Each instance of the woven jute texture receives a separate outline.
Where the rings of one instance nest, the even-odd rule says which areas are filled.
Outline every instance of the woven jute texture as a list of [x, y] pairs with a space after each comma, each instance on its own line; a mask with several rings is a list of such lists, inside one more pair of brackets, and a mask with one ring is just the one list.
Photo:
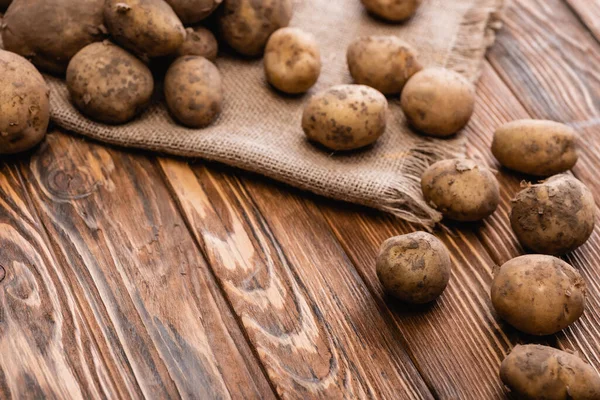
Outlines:
[[389, 97], [390, 109], [387, 130], [373, 147], [349, 153], [331, 153], [315, 146], [306, 140], [301, 128], [301, 118], [303, 106], [311, 94], [336, 84], [351, 82], [346, 63], [345, 53], [348, 46], [357, 37], [369, 35], [397, 35], [417, 49], [421, 63], [426, 66], [444, 66], [459, 72], [473, 82], [477, 80], [486, 48], [493, 42], [498, 13], [503, 0], [425, 0], [415, 16], [405, 24], [390, 24], [379, 21], [367, 14], [359, 0], [295, 0], [292, 25], [313, 33], [320, 44], [323, 68], [318, 83], [306, 95], [298, 97], [285, 96], [272, 90], [265, 81], [261, 59], [252, 60], [226, 55], [216, 62], [223, 78], [224, 108], [218, 120], [208, 128], [195, 130], [181, 127], [172, 120], [162, 102], [158, 100], [140, 117], [123, 126], [108, 126], [85, 119], [72, 105], [64, 82], [59, 78], [46, 76], [51, 89], [51, 116], [56, 124], [73, 132], [116, 145], [153, 150], [162, 153], [213, 160], [262, 174], [296, 187], [329, 197], [382, 209], [410, 221], [429, 226], [440, 220], [440, 215], [423, 201], [419, 183], [422, 170], [438, 159], [464, 156], [464, 134], [447, 140], [430, 139], [414, 133], [407, 127], [397, 97]]

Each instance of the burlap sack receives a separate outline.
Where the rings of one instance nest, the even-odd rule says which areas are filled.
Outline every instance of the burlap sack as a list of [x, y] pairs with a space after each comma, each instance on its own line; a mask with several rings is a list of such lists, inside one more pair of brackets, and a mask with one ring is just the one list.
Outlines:
[[163, 104], [158, 102], [133, 122], [122, 126], [107, 126], [87, 120], [71, 105], [65, 84], [58, 78], [46, 76], [51, 88], [51, 117], [58, 125], [76, 133], [116, 145], [146, 149], [182, 156], [210, 159], [259, 173], [300, 188], [333, 198], [366, 205], [387, 211], [407, 220], [429, 226], [440, 219], [440, 215], [423, 201], [419, 183], [421, 172], [431, 163], [439, 159], [464, 155], [464, 137], [460, 135], [448, 140], [437, 140], [417, 135], [407, 127], [397, 97], [389, 97], [390, 111], [387, 131], [373, 147], [353, 153], [330, 153], [314, 146], [306, 140], [300, 124], [303, 105], [311, 94], [335, 84], [351, 82], [345, 59], [346, 47], [357, 37], [367, 35], [398, 35], [418, 50], [422, 64], [426, 66], [440, 65], [458, 71], [472, 81], [477, 80], [485, 50], [493, 41], [496, 14], [503, 0], [425, 0], [415, 16], [405, 24], [387, 24], [368, 16], [359, 0], [296, 0], [292, 25], [313, 33], [320, 44], [323, 64], [322, 73], [316, 86], [306, 96], [296, 97], [284, 96], [275, 92], [266, 84], [261, 60], [249, 60], [227, 55], [216, 62], [223, 76], [225, 99], [223, 114], [212, 126], [199, 130], [186, 129], [174, 123]]

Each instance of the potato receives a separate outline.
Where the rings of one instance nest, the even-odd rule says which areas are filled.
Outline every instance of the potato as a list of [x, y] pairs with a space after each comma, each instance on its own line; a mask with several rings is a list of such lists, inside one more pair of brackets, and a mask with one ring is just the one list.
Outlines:
[[321, 66], [321, 61], [319, 48], [313, 35], [305, 32], [300, 29], [287, 27], [279, 29], [272, 34], [266, 45], [264, 59], [264, 67], [267, 81], [281, 91], [292, 94], [304, 93], [315, 84], [320, 74]]
[[173, 63], [167, 72], [164, 83], [164, 88], [166, 103], [173, 117], [181, 123], [189, 127], [196, 128], [204, 127], [214, 121], [221, 111], [223, 98], [221, 79], [218, 69], [207, 59], [197, 56], [186, 56], [178, 59]]
[[185, 37], [185, 31], [181, 22], [171, 7], [162, 0], [106, 0], [104, 11], [104, 17], [107, 28], [115, 42], [142, 58], [151, 57], [149, 58], [164, 56], [174, 53], [183, 44]]
[[222, 0], [165, 0], [170, 5], [181, 21], [185, 25], [195, 24], [208, 17], [222, 2]]
[[441, 137], [453, 135], [465, 126], [470, 119], [474, 110], [475, 98], [475, 92], [473, 87], [467, 80], [457, 73], [443, 68], [427, 68], [413, 75], [405, 85], [401, 95], [401, 106], [410, 125], [419, 131], [429, 135]]
[[222, 37], [232, 48], [243, 55], [252, 56], [261, 55], [271, 34], [278, 29], [288, 25], [292, 15], [292, 0], [224, 0], [219, 22]]
[[421, 186], [425, 200], [434, 208], [441, 212], [447, 218], [459, 221], [475, 221], [480, 220], [492, 214], [496, 209], [499, 203], [499, 186], [497, 180], [490, 170], [482, 166], [477, 165], [474, 161], [465, 159], [450, 159], [437, 162], [428, 167], [424, 172], [421, 179]]
[[27, 58], [37, 67], [45, 71], [56, 74], [64, 74], [70, 60], [80, 49], [93, 42], [104, 40], [106, 31], [103, 22], [103, 11], [104, 0], [45, 0], [41, 1], [19, 0], [14, 0], [4, 17], [2, 27], [2, 37], [4, 45], [4, 49], [21, 55]]
[[546, 346], [532, 344], [528, 345], [517, 345], [501, 364], [500, 373], [501, 380], [518, 399], [536, 400], [540, 399], [549, 400], [595, 400], [600, 399], [600, 377], [592, 367], [576, 355]]
[[422, 69], [415, 52], [411, 47], [396, 36], [369, 36], [356, 39], [347, 49], [347, 62], [351, 75], [356, 83], [370, 86], [387, 95], [400, 93], [410, 77]]
[[317, 142], [332, 150], [348, 150], [357, 149], [373, 143], [384, 133], [386, 127], [387, 113], [387, 100], [381, 93], [367, 86], [359, 85], [336, 85], [311, 97], [304, 109], [302, 120], [302, 127], [309, 140]]
[[190, 28], [186, 28], [186, 38], [175, 54], [177, 57], [188, 56], [201, 56], [213, 62], [216, 60], [218, 52], [218, 43], [215, 37], [211, 31], [203, 27], [198, 27]]
[[27, 150], [35, 146], [44, 138], [49, 122], [49, 90], [42, 76], [29, 61], [18, 55], [4, 50], [0, 50], [0, 106], [0, 154], [13, 154]]
[[73, 57], [67, 69], [66, 80], [71, 99], [77, 108], [84, 114], [90, 118], [104, 123], [115, 124], [125, 123], [141, 112], [150, 102], [154, 86], [152, 74], [146, 65], [131, 54], [110, 42], [106, 41], [101, 43], [94, 43], [87, 46]]
[[565, 262], [552, 256], [542, 255], [525, 255], [513, 259], [503, 264], [492, 282], [491, 293], [492, 303], [499, 317], [517, 329], [532, 335], [549, 335], [560, 331], [570, 325], [582, 315], [585, 306], [586, 286], [584, 281], [579, 272]]
[[510, 169], [527, 174], [539, 176], [551, 176], [571, 169], [576, 163], [578, 158], [576, 146], [577, 134], [575, 130], [566, 125], [552, 121], [540, 120], [530, 120], [526, 119], [511, 122], [503, 125], [495, 131], [492, 147], [492, 152], [500, 164]]
[[582, 182], [569, 175], [563, 174], [554, 176], [539, 184], [531, 185], [517, 194], [513, 201], [510, 217], [511, 226], [521, 244], [525, 247], [538, 253], [558, 255], [572, 251], [587, 241], [593, 231], [595, 222], [595, 202], [591, 192]]
[[402, 21], [407, 19], [414, 15], [422, 0], [361, 0], [362, 3], [368, 11], [378, 17], [389, 21], [396, 22]]
[[424, 232], [416, 232], [390, 238], [383, 243], [380, 249], [376, 264], [376, 271], [379, 279], [386, 291], [393, 296], [405, 302], [416, 304], [421, 304], [431, 302], [440, 296], [449, 282], [451, 269], [451, 260], [447, 249], [441, 241], [431, 234]]

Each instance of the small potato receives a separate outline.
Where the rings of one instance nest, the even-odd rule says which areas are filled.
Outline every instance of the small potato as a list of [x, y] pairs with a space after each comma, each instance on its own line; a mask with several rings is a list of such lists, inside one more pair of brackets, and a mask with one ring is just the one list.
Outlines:
[[581, 316], [585, 307], [586, 285], [579, 272], [565, 262], [555, 257], [543, 255], [525, 255], [513, 259], [503, 264], [493, 281], [491, 289], [491, 298], [494, 308], [500, 317], [514, 327], [526, 333], [534, 335], [548, 335], [553, 334], [569, 326]]
[[498, 161], [504, 166], [513, 170], [527, 174], [539, 176], [551, 176], [571, 169], [576, 163], [578, 158], [576, 146], [577, 134], [575, 130], [566, 125], [552, 121], [540, 120], [529, 120], [525, 119], [511, 122], [503, 125], [495, 131], [492, 147], [492, 152]]
[[304, 93], [315, 84], [320, 74], [321, 66], [321, 61], [319, 48], [313, 35], [296, 28], [287, 27], [279, 29], [272, 34], [266, 45], [264, 59], [264, 67], [267, 81], [281, 91], [292, 94]]
[[222, 2], [222, 0], [165, 0], [172, 8], [183, 24], [188, 25], [195, 24], [206, 18], [213, 13], [213, 12]]
[[164, 83], [164, 92], [167, 105], [174, 118], [184, 125], [193, 128], [203, 127], [214, 121], [221, 111], [223, 98], [220, 74], [216, 66], [206, 59], [198, 56], [186, 56], [178, 59], [173, 63], [167, 72]]
[[409, 234], [393, 237], [385, 241], [382, 245], [377, 258], [376, 268], [377, 276], [388, 293], [405, 302], [416, 304], [428, 303], [439, 297], [445, 289], [450, 279], [451, 261], [447, 249], [441, 241], [431, 234], [424, 232], [415, 232]]
[[409, 78], [422, 69], [415, 52], [411, 47], [396, 36], [371, 36], [358, 38], [347, 48], [347, 61], [350, 73], [356, 83], [370, 86], [387, 95], [400, 93]]
[[316, 94], [309, 100], [303, 112], [302, 125], [304, 132], [309, 139], [319, 143], [332, 150], [349, 150], [361, 148], [375, 142], [385, 132], [387, 115], [387, 100], [381, 93], [367, 86], [359, 85], [337, 85]]
[[203, 27], [197, 27], [193, 28], [186, 28], [186, 36], [185, 40], [175, 54], [177, 57], [188, 56], [200, 56], [205, 58], [212, 62], [216, 60], [218, 52], [218, 43], [215, 37], [211, 31]]
[[35, 146], [44, 138], [49, 122], [49, 90], [42, 76], [28, 60], [14, 53], [0, 50], [0, 98], [0, 154], [13, 154], [27, 150]]
[[459, 159], [450, 159], [437, 162], [427, 168], [421, 177], [421, 186], [425, 200], [434, 208], [441, 212], [447, 218], [459, 221], [478, 221], [492, 214], [496, 209], [499, 203], [499, 186], [497, 180], [490, 170], [476, 164], [473, 160]]
[[77, 108], [88, 117], [97, 121], [112, 124], [120, 124], [128, 121], [138, 114], [149, 104], [154, 86], [152, 73], [144, 63], [126, 51], [108, 41], [100, 43], [94, 43], [87, 46], [74, 56], [68, 66], [66, 80], [71, 99]]
[[475, 101], [475, 92], [473, 87], [467, 80], [457, 73], [443, 68], [427, 68], [413, 75], [405, 85], [401, 95], [401, 106], [410, 125], [419, 131], [432, 136], [443, 137], [455, 134], [467, 124], [473, 114]]
[[600, 400], [600, 377], [593, 367], [588, 364], [577, 356], [573, 354], [546, 346], [532, 344], [530, 345], [517, 345], [501, 364], [500, 373], [501, 380], [508, 387], [515, 398], [527, 400]]
[[595, 222], [595, 202], [591, 192], [582, 182], [569, 175], [564, 174], [554, 176], [539, 184], [530, 186], [518, 193], [513, 201], [510, 217], [511, 226], [521, 244], [525, 247], [538, 253], [556, 255], [560, 255], [574, 250], [587, 241], [593, 231]]
[[174, 53], [183, 44], [185, 37], [185, 31], [181, 22], [171, 7], [162, 0], [106, 0], [104, 8], [104, 16], [106, 25], [114, 41], [135, 54], [143, 58], [149, 57], [151, 58], [164, 56]]
[[414, 15], [422, 0], [361, 0], [365, 8], [371, 13], [380, 18], [393, 22], [399, 22], [407, 19]]
[[252, 56], [257, 56], [262, 54], [268, 39], [273, 32], [280, 28], [288, 25], [292, 15], [292, 0], [224, 0], [222, 10], [219, 21], [222, 37], [232, 48], [243, 55]]

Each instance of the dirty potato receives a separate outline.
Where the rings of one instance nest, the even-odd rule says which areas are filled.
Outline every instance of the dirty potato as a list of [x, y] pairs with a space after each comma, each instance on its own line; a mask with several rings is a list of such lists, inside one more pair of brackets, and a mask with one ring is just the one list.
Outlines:
[[347, 62], [351, 75], [356, 83], [370, 86], [387, 95], [400, 93], [409, 78], [422, 69], [415, 52], [411, 47], [396, 36], [370, 36], [358, 38], [347, 49]]
[[267, 41], [272, 33], [278, 29], [288, 25], [292, 15], [292, 0], [224, 0], [222, 10], [220, 14], [219, 23], [222, 37], [232, 48], [243, 55], [252, 56], [257, 56], [262, 54]]
[[213, 12], [222, 2], [222, 0], [165, 0], [172, 8], [183, 24], [188, 25], [195, 24], [206, 18], [213, 13]]
[[64, 74], [70, 60], [77, 52], [90, 43], [103, 40], [106, 36], [106, 30], [103, 24], [103, 10], [104, 0], [46, 0], [42, 1], [14, 0], [4, 17], [2, 27], [2, 37], [4, 45], [4, 49], [18, 54], [30, 60], [34, 65], [42, 70], [56, 74]]
[[475, 101], [475, 92], [473, 87], [467, 80], [457, 73], [443, 68], [427, 68], [413, 75], [404, 86], [401, 97], [401, 106], [410, 125], [420, 132], [433, 136], [443, 137], [455, 134], [467, 124], [473, 114]]
[[517, 345], [501, 364], [500, 375], [502, 381], [516, 398], [530, 400], [542, 399], [547, 400], [595, 400], [600, 399], [600, 377], [594, 368], [576, 355], [546, 346], [531, 344], [529, 345]]
[[205, 58], [197, 56], [186, 56], [178, 59], [173, 63], [167, 72], [164, 83], [164, 92], [167, 105], [174, 118], [184, 125], [194, 128], [204, 127], [214, 121], [221, 111], [223, 98], [220, 74], [215, 65]]
[[499, 186], [495, 177], [489, 169], [478, 165], [473, 160], [459, 159], [450, 159], [437, 162], [426, 169], [421, 178], [421, 186], [425, 200], [434, 208], [439, 211], [447, 218], [459, 221], [475, 221], [483, 219], [495, 211], [499, 203]]
[[90, 118], [104, 123], [115, 124], [125, 123], [141, 112], [146, 107], [150, 101], [154, 85], [152, 74], [148, 67], [138, 59], [126, 51], [108, 41], [92, 44], [87, 46], [74, 56], [68, 66], [66, 80], [71, 99], [77, 108], [84, 114]]
[[267, 80], [274, 87], [286, 93], [295, 94], [305, 92], [315, 84], [320, 74], [321, 66], [321, 61], [319, 48], [313, 35], [296, 28], [287, 27], [279, 29], [272, 34], [266, 45], [264, 59], [264, 68]]
[[378, 17], [393, 22], [399, 22], [407, 19], [413, 16], [421, 3], [421, 0], [361, 0], [362, 3], [369, 12]]
[[585, 243], [593, 231], [595, 222], [595, 203], [591, 191], [580, 181], [570, 175], [563, 174], [554, 176], [539, 184], [531, 185], [518, 193], [513, 201], [510, 217], [511, 226], [521, 244], [525, 247], [538, 253], [556, 255], [564, 254], [573, 250]]
[[49, 121], [49, 109], [48, 88], [42, 76], [28, 60], [14, 53], [0, 50], [0, 106], [0, 154], [12, 154], [28, 150], [40, 142], [45, 136]]
[[541, 255], [525, 255], [513, 259], [503, 264], [493, 281], [491, 291], [491, 298], [494, 308], [500, 317], [514, 327], [526, 333], [534, 335], [549, 335], [564, 329], [578, 319], [584, 311], [586, 291], [586, 285], [579, 272], [565, 262], [553, 256]]
[[302, 120], [302, 127], [307, 137], [311, 140], [319, 143], [331, 150], [349, 150], [361, 148], [375, 142], [385, 132], [387, 115], [387, 100], [381, 93], [367, 86], [361, 85], [338, 85], [318, 93], [309, 100], [304, 110]]
[[218, 52], [218, 43], [215, 37], [211, 31], [203, 27], [193, 27], [195, 28], [188, 27], [186, 30], [186, 38], [175, 54], [176, 57], [189, 56], [200, 56], [205, 58], [212, 62], [216, 60]]
[[393, 296], [405, 302], [416, 304], [421, 304], [433, 301], [442, 294], [450, 279], [451, 263], [448, 251], [444, 244], [434, 236], [425, 232], [415, 232], [409, 234], [393, 237], [385, 241], [382, 245], [377, 258], [376, 269], [377, 275], [385, 290]]
[[530, 120], [526, 119], [510, 122], [503, 125], [495, 131], [492, 146], [492, 152], [500, 164], [510, 169], [527, 174], [539, 176], [551, 176], [571, 169], [577, 161], [577, 134], [575, 130], [568, 126], [557, 122], [544, 120]]

